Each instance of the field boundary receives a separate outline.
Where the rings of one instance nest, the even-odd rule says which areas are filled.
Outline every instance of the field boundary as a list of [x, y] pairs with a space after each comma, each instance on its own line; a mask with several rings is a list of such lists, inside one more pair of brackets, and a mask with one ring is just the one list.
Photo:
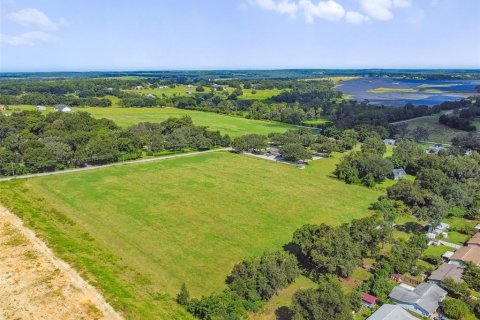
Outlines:
[[152, 158], [135, 160], [121, 162], [117, 162], [104, 165], [92, 166], [65, 170], [48, 172], [33, 174], [24, 175], [0, 178], [0, 182], [1, 182], [39, 177], [55, 175], [72, 173], [93, 170], [105, 168], [125, 165], [145, 163], [158, 161], [178, 158], [192, 156], [209, 153], [215, 152], [228, 151], [232, 150], [231, 146], [226, 148], [221, 148], [208, 150], [204, 151], [200, 151], [184, 153]]
[[0, 204], [0, 220], [8, 222], [24, 235], [33, 246], [39, 252], [55, 267], [65, 274], [72, 284], [81, 291], [88, 295], [103, 314], [102, 319], [108, 319], [121, 320], [124, 318], [115, 311], [111, 305], [107, 302], [99, 291], [80, 276], [78, 272], [67, 263], [56, 256], [53, 252], [41, 239], [36, 236], [35, 232], [24, 226], [22, 220], [6, 208]]

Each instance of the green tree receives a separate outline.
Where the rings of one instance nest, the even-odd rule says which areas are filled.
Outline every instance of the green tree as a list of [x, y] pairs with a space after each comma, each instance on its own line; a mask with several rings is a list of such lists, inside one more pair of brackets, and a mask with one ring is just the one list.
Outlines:
[[444, 314], [451, 319], [459, 319], [457, 320], [463, 319], [470, 314], [470, 311], [467, 304], [461, 300], [449, 297], [446, 297], [444, 301], [441, 304], [441, 308]]
[[255, 152], [259, 153], [260, 152], [267, 147], [268, 143], [267, 142], [267, 137], [257, 134], [248, 134], [235, 138], [232, 143], [232, 147], [238, 152]]
[[348, 320], [352, 319], [349, 300], [344, 294], [341, 286], [338, 280], [333, 276], [324, 276], [319, 279], [317, 289], [301, 290], [295, 293], [292, 299], [292, 304], [293, 320], [312, 320], [316, 319], [329, 320]]
[[187, 306], [189, 304], [190, 296], [189, 292], [185, 283], [183, 284], [182, 285], [180, 291], [176, 298], [177, 303], [183, 306]]
[[312, 154], [304, 147], [300, 144], [296, 143], [290, 143], [284, 145], [280, 147], [279, 151], [283, 158], [289, 161], [292, 161], [307, 160], [312, 158]]
[[375, 154], [382, 155], [386, 152], [386, 147], [382, 140], [380, 138], [376, 137], [368, 137], [370, 138], [365, 139], [361, 147], [361, 151], [367, 153], [371, 153]]

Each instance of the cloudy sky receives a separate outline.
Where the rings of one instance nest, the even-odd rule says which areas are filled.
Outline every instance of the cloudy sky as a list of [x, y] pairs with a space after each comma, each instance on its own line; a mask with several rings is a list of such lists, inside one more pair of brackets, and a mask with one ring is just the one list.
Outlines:
[[0, 0], [0, 71], [150, 70], [181, 69], [369, 68], [480, 68], [480, 0], [160, 0]]

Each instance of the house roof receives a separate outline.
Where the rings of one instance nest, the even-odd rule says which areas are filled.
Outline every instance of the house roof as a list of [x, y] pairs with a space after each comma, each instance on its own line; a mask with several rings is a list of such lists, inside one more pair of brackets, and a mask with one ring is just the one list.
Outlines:
[[440, 303], [443, 299], [446, 296], [447, 292], [435, 284], [429, 283], [422, 283], [415, 288], [401, 284], [395, 287], [389, 295], [389, 297], [396, 300], [400, 302], [411, 304], [415, 304], [422, 308], [430, 313], [434, 313], [438, 308]]
[[480, 264], [480, 246], [472, 245], [474, 246], [465, 246], [460, 248], [454, 253], [450, 259], [453, 260], [458, 260], [466, 262], [472, 262], [476, 264]]
[[429, 280], [438, 281], [442, 281], [448, 278], [451, 278], [457, 281], [461, 281], [463, 273], [463, 268], [457, 265], [453, 264], [448, 264], [444, 263], [430, 275]]
[[395, 176], [400, 175], [406, 175], [406, 173], [404, 169], [403, 168], [399, 168], [397, 169], [393, 169], [392, 171]]
[[375, 304], [377, 300], [378, 299], [374, 296], [367, 293], [362, 293], [362, 301], [363, 301], [370, 304]]
[[473, 236], [473, 237], [468, 240], [467, 245], [473, 245], [480, 246], [480, 233], [478, 233]]
[[384, 304], [374, 313], [366, 320], [418, 320], [418, 319], [402, 308], [398, 306], [389, 304]]
[[55, 110], [61, 110], [59, 111], [66, 109], [66, 108], [70, 108], [69, 106], [65, 105], [57, 105], [55, 108]]

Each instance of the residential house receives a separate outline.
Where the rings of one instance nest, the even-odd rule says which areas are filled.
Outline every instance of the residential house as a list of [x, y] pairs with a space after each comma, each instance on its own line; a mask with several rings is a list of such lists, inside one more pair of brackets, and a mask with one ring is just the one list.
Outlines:
[[480, 248], [480, 233], [476, 233], [474, 236], [467, 241], [467, 246], [479, 246]]
[[427, 153], [432, 154], [436, 154], [442, 150], [446, 149], [440, 144], [436, 144], [435, 146], [431, 147], [428, 148]]
[[480, 231], [480, 223], [476, 225], [475, 228], [476, 230]]
[[433, 272], [432, 273], [428, 278], [428, 282], [433, 283], [439, 284], [445, 280], [445, 279], [450, 278], [458, 282], [462, 281], [463, 272], [463, 268], [455, 264], [450, 264], [444, 263]]
[[55, 112], [72, 112], [72, 110], [69, 106], [65, 105], [57, 105], [54, 109]]
[[152, 94], [147, 94], [146, 97], [149, 98], [156, 98], [156, 96]]
[[450, 258], [450, 263], [456, 264], [462, 266], [466, 264], [467, 262], [471, 262], [477, 265], [480, 265], [480, 246], [473, 245], [471, 246], [464, 246], [458, 249]]
[[425, 317], [432, 317], [435, 315], [439, 305], [447, 295], [447, 292], [434, 283], [422, 283], [415, 288], [402, 283], [393, 289], [389, 296], [396, 304], [406, 309]]
[[36, 108], [37, 111], [45, 111], [46, 109], [46, 107], [42, 105], [37, 105]]
[[383, 142], [385, 145], [394, 145], [396, 141], [394, 140], [396, 139], [384, 139]]
[[384, 304], [366, 320], [419, 320], [415, 317], [401, 307], [395, 305], [389, 304]]
[[362, 293], [361, 297], [362, 303], [365, 306], [370, 309], [373, 309], [377, 302], [377, 298], [374, 296], [367, 293]]
[[112, 87], [108, 87], [107, 90], [107, 91], [112, 92], [114, 89]]
[[393, 169], [392, 172], [392, 178], [396, 181], [402, 179], [404, 179], [407, 175], [404, 169], [403, 168], [399, 168], [397, 169]]
[[134, 89], [137, 90], [141, 90], [145, 88], [141, 85], [137, 85], [139, 86], [135, 86]]
[[430, 224], [427, 236], [430, 239], [434, 239], [441, 235], [444, 237], [442, 238], [446, 238], [448, 237], [448, 233], [446, 232], [450, 227], [450, 225], [446, 223], [442, 222], [435, 227], [435, 228], [431, 225]]

